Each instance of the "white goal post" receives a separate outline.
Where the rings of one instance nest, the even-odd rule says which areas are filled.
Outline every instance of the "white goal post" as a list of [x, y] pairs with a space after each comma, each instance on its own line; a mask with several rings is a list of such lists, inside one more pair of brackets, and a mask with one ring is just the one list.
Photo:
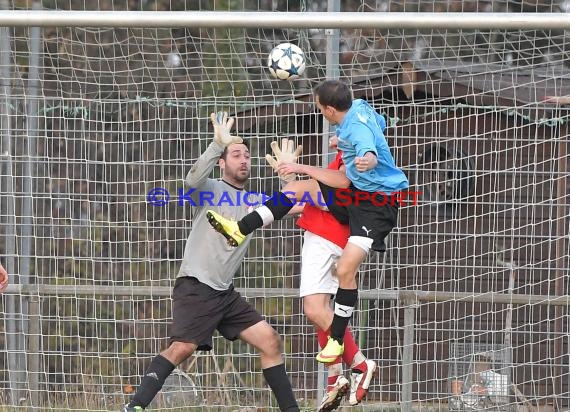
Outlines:
[[[320, 11], [104, 10], [0, 10], [0, 255], [13, 280], [1, 298], [5, 308], [0, 335], [7, 349], [0, 359], [0, 407], [32, 407], [47, 410], [114, 410], [127, 399], [151, 358], [167, 344], [171, 290], [194, 211], [175, 197], [164, 207], [151, 206], [146, 195], [156, 186], [177, 194], [188, 168], [211, 140], [208, 112], [224, 109], [234, 114], [239, 132], [251, 142], [253, 190], [269, 192], [279, 184], [263, 160], [271, 140], [284, 135], [295, 139], [307, 149], [299, 161], [326, 165], [329, 127], [312, 105], [311, 87], [330, 76], [351, 82], [356, 96], [367, 99], [387, 120], [386, 136], [396, 159], [421, 195], [419, 203], [403, 208], [385, 255], [371, 255], [359, 274], [359, 307], [351, 325], [364, 354], [378, 361], [380, 371], [365, 402], [371, 408], [397, 404], [405, 411], [416, 405], [451, 410], [501, 409], [552, 403], [561, 408], [570, 407], [570, 367], [565, 349], [568, 345], [569, 180], [570, 12], [385, 12], [370, 9], [369, 1], [355, 1], [357, 11]], [[301, 233], [291, 218], [257, 231], [235, 287], [254, 304], [283, 337], [288, 372], [302, 407], [315, 407], [322, 393], [323, 375], [313, 358], [318, 344], [298, 297]], [[249, 407], [276, 408], [262, 377], [256, 353], [244, 343], [229, 343], [217, 335], [211, 354], [198, 354], [179, 367], [163, 397], [154, 401], [164, 410], [232, 410]], [[307, 72], [292, 83], [270, 79], [265, 66], [266, 56], [274, 43], [297, 42], [307, 56]]]

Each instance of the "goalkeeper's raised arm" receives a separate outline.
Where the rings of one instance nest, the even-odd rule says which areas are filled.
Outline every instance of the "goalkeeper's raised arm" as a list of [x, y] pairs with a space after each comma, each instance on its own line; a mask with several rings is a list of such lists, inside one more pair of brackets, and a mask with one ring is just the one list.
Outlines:
[[186, 177], [187, 184], [192, 188], [199, 188], [204, 184], [228, 146], [234, 143], [241, 143], [243, 140], [239, 137], [231, 134], [231, 129], [234, 123], [234, 119], [229, 117], [227, 112], [221, 112], [217, 114], [211, 113], [211, 120], [214, 131], [214, 136], [213, 140], [205, 151], [201, 155], [194, 164]]

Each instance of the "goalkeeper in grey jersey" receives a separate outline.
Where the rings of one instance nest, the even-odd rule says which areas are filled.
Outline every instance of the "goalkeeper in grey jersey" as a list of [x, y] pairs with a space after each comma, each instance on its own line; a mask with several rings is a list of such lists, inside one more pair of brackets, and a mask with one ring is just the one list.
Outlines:
[[[188, 185], [195, 190], [190, 195], [198, 206], [198, 212], [193, 221], [193, 227], [187, 241], [182, 264], [173, 289], [173, 320], [169, 347], [154, 358], [142, 379], [139, 387], [129, 403], [123, 407], [122, 412], [141, 411], [150, 404], [176, 366], [185, 360], [197, 350], [212, 350], [212, 335], [216, 329], [228, 340], [240, 339], [256, 348], [259, 352], [264, 377], [274, 394], [281, 411], [299, 411], [290, 382], [286, 374], [281, 351], [282, 343], [278, 334], [262, 317], [233, 287], [233, 277], [246, 253], [250, 237], [237, 248], [229, 246], [224, 238], [211, 229], [206, 219], [206, 207], [228, 218], [238, 220], [248, 213], [248, 206], [238, 201], [250, 174], [251, 163], [248, 144], [240, 138], [229, 134], [234, 121], [225, 114], [222, 118], [216, 118], [212, 113], [212, 122], [214, 126], [214, 140], [192, 167], [186, 178]], [[221, 180], [208, 178], [217, 163], [223, 172]], [[200, 196], [205, 192], [216, 206], [199, 204]], [[247, 204], [255, 204], [261, 200], [250, 195]]]

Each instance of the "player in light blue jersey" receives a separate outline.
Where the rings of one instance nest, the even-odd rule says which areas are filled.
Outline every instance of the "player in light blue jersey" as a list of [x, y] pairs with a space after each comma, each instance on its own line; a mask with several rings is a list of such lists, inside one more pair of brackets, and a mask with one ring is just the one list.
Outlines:
[[[332, 124], [337, 124], [336, 133], [339, 139], [338, 146], [343, 153], [343, 158], [346, 168], [346, 175], [350, 180], [353, 197], [347, 208], [350, 230], [349, 240], [337, 264], [337, 273], [339, 284], [335, 300], [334, 316], [331, 328], [331, 335], [327, 344], [317, 356], [317, 360], [324, 363], [331, 362], [344, 352], [343, 336], [354, 310], [358, 297], [356, 275], [360, 266], [371, 249], [381, 252], [387, 250], [384, 241], [396, 224], [399, 206], [398, 202], [387, 202], [383, 204], [374, 201], [375, 195], [379, 193], [385, 198], [407, 189], [409, 185], [407, 177], [396, 165], [384, 136], [385, 120], [368, 103], [360, 99], [353, 100], [352, 92], [346, 83], [336, 80], [328, 80], [319, 84], [314, 90], [315, 104], [322, 114]], [[289, 167], [284, 167], [281, 172], [287, 172]]]

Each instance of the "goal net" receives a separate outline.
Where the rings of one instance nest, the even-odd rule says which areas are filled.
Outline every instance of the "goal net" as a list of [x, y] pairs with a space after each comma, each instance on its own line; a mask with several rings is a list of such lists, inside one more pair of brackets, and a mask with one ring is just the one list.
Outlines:
[[[364, 403], [374, 409], [394, 404], [461, 410], [516, 410], [518, 405], [569, 407], [568, 216], [569, 25], [559, 29], [385, 29], [245, 28], [0, 27], [1, 220], [0, 257], [10, 274], [10, 288], [2, 295], [0, 405], [47, 410], [116, 410], [129, 399], [151, 359], [168, 345], [171, 295], [195, 209], [178, 198], [187, 172], [213, 138], [208, 114], [224, 109], [236, 117], [237, 131], [250, 142], [252, 156], [251, 191], [272, 193], [280, 183], [264, 159], [272, 141], [286, 136], [303, 145], [302, 163], [326, 167], [332, 156], [326, 144], [331, 133], [312, 101], [311, 88], [327, 77], [338, 76], [352, 85], [355, 97], [367, 99], [387, 120], [386, 136], [397, 163], [404, 169], [418, 198], [401, 206], [398, 226], [389, 237], [386, 254], [371, 254], [359, 272], [360, 300], [351, 326], [361, 349], [380, 366]], [[234, 284], [282, 336], [288, 373], [301, 406], [315, 408], [323, 392], [325, 372], [315, 361], [318, 346], [312, 325], [306, 320], [298, 293], [302, 231], [288, 218], [257, 232]], [[263, 378], [259, 358], [253, 347], [214, 336], [214, 351], [196, 354], [177, 368], [151, 406], [157, 410], [276, 410], [274, 399]], [[110, 1], [45, 0], [41, 1], [0, 1], [5, 10], [208, 11], [328, 12], [326, 1]], [[338, 11], [364, 13], [463, 12], [481, 20], [488, 13], [567, 14], [568, 2], [452, 1], [353, 1], [344, 2]], [[283, 41], [294, 43], [304, 51], [308, 66], [302, 77], [291, 82], [272, 79], [266, 66], [268, 51]], [[149, 203], [148, 193], [157, 187], [169, 192], [170, 200], [160, 207]]]

